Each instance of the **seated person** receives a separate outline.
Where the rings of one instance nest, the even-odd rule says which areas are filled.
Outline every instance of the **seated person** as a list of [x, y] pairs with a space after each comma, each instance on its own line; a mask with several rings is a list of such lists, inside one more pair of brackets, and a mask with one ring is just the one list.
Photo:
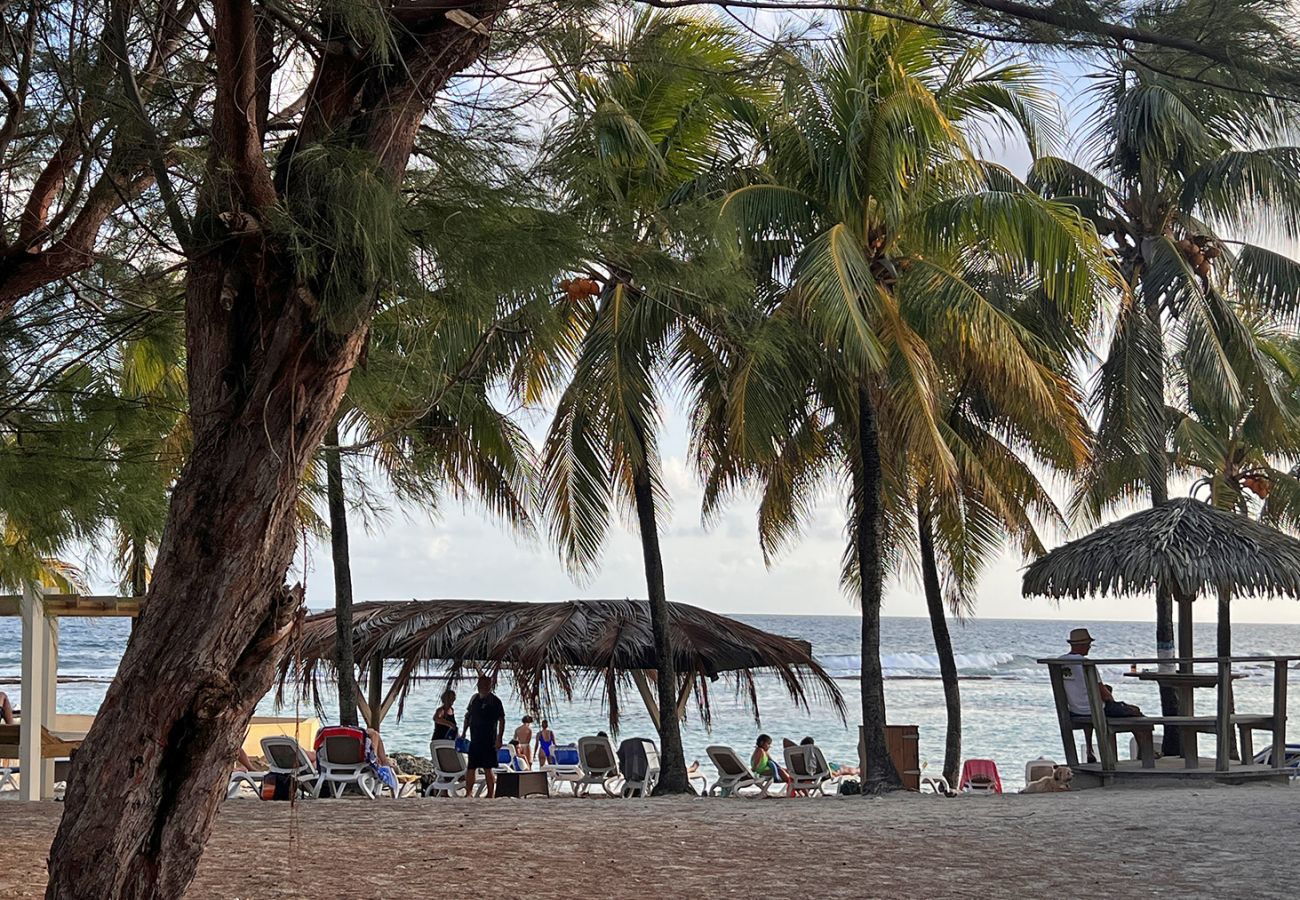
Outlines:
[[8, 695], [4, 692], [0, 690], [0, 724], [10, 725], [14, 724], [15, 720], [13, 710]]
[[[833, 762], [827, 761], [827, 765], [833, 778], [837, 778], [845, 776], [861, 777], [860, 767], [854, 766], [839, 765]], [[814, 746], [814, 739], [810, 736], [806, 736], [800, 742], [800, 746]]]
[[[1067, 705], [1071, 716], [1087, 718], [1091, 717], [1091, 706], [1081, 664], [1089, 652], [1094, 641], [1086, 628], [1075, 628], [1069, 633], [1068, 640], [1070, 652], [1060, 659], [1075, 661], [1073, 665], [1063, 667], [1062, 672]], [[1109, 685], [1103, 683], [1099, 685], [1105, 716], [1109, 718], [1129, 718], [1143, 716], [1141, 709], [1135, 705], [1116, 700]], [[1092, 728], [1085, 728], [1086, 754], [1087, 762], [1095, 762], [1092, 740]]]
[[774, 783], [788, 783], [789, 779], [786, 771], [772, 759], [769, 752], [772, 744], [772, 738], [766, 734], [760, 734], [756, 741], [756, 746], [751, 758], [751, 769], [756, 775], [770, 777]]

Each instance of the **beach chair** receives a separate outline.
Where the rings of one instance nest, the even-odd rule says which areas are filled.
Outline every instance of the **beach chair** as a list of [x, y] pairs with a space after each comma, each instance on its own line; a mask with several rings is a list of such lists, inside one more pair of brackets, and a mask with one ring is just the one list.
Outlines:
[[430, 745], [431, 755], [435, 778], [424, 791], [425, 797], [444, 796], [448, 797], [455, 796], [457, 792], [465, 790], [467, 771], [467, 757], [456, 749], [456, 741], [432, 741]]
[[989, 759], [970, 759], [964, 763], [957, 791], [965, 793], [998, 794], [1003, 793], [1002, 786], [996, 763]]
[[588, 796], [592, 786], [599, 785], [606, 794], [613, 796], [615, 792], [613, 786], [621, 777], [614, 748], [609, 738], [596, 736], [581, 737], [578, 742], [579, 764], [583, 774], [581, 778], [572, 783], [576, 796]]
[[262, 780], [268, 771], [241, 771], [232, 772], [229, 781], [226, 796], [227, 800], [238, 796], [242, 785], [247, 785], [255, 794], [260, 796]]
[[751, 787], [758, 789], [758, 796], [767, 796], [772, 783], [771, 776], [757, 776], [732, 748], [724, 745], [714, 745], [706, 748], [706, 753], [720, 774], [718, 779], [708, 792], [712, 796], [739, 796], [739, 792], [743, 789]]
[[548, 773], [553, 783], [563, 784], [568, 783], [576, 796], [578, 783], [582, 780], [584, 773], [581, 767], [579, 751], [576, 743], [567, 745], [557, 745], [552, 748], [552, 758], [554, 762], [545, 765], [542, 770]]
[[833, 779], [833, 774], [820, 751], [815, 745], [785, 745], [783, 749], [785, 766], [790, 778], [788, 789], [791, 795], [796, 791], [806, 791], [810, 797], [813, 793], [825, 795], [824, 784]]
[[282, 735], [263, 737], [260, 742], [262, 753], [267, 763], [267, 774], [291, 777], [297, 790], [311, 796], [317, 796], [317, 786], [319, 775], [310, 758], [294, 738]]
[[[365, 797], [373, 799], [381, 795], [385, 786], [379, 778], [366, 752], [367, 735], [363, 729], [344, 726], [330, 726], [319, 730], [316, 743], [318, 779], [316, 785], [317, 797], [327, 790], [336, 798], [341, 796], [348, 785], [355, 785]], [[390, 792], [395, 800], [399, 792], [389, 786]]]
[[660, 767], [659, 754], [653, 741], [643, 738], [629, 738], [621, 743], [618, 750], [619, 767], [623, 776], [621, 796], [626, 799], [636, 796], [650, 796], [659, 777]]

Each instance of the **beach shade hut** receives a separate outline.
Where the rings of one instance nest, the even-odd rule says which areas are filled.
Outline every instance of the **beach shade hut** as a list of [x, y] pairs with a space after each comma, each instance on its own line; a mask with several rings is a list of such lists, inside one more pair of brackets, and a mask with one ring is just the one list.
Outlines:
[[[367, 722], [376, 728], [396, 701], [400, 716], [406, 695], [417, 680], [430, 677], [449, 682], [480, 672], [508, 677], [528, 708], [543, 709], [555, 698], [599, 691], [607, 705], [611, 727], [617, 728], [623, 690], [634, 684], [658, 728], [658, 704], [651, 684], [657, 667], [647, 601], [630, 599], [529, 602], [448, 599], [361, 603], [353, 607], [354, 660], [371, 674], [369, 697], [360, 703]], [[831, 703], [843, 719], [843, 699], [834, 681], [813, 658], [810, 643], [773, 634], [730, 618], [681, 603], [669, 603], [670, 637], [676, 652], [678, 715], [684, 715], [692, 696], [705, 723], [710, 721], [710, 683], [729, 683], [746, 702], [757, 720], [759, 713], [755, 673], [765, 672], [775, 676], [795, 703], [806, 708], [812, 699]], [[287, 686], [294, 684], [320, 708], [320, 687], [335, 677], [336, 620], [333, 611], [307, 617], [300, 639], [280, 667], [278, 696], [283, 702]], [[382, 665], [395, 662], [398, 671], [387, 691], [383, 691]]]
[[1197, 499], [1177, 499], [1133, 514], [1053, 550], [1028, 566], [1023, 577], [1023, 594], [1060, 598], [1143, 593], [1166, 587], [1178, 603], [1178, 655], [1186, 660], [1192, 658], [1192, 602], [1199, 594], [1212, 590], [1218, 597], [1220, 656], [1229, 654], [1230, 600], [1236, 595], [1300, 597], [1300, 540], [1241, 514], [1218, 510]]

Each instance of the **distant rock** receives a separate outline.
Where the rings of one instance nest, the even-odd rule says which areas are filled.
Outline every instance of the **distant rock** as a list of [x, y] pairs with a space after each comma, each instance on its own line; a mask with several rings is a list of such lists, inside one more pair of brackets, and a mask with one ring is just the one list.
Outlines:
[[434, 768], [430, 759], [404, 752], [398, 752], [389, 755], [397, 771], [402, 774], [415, 775], [434, 775]]

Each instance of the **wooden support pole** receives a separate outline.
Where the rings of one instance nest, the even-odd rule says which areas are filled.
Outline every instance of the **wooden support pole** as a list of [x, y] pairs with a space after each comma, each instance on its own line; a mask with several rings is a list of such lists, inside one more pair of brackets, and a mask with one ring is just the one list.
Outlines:
[[29, 585], [24, 588], [22, 603], [22, 661], [21, 676], [22, 706], [19, 754], [21, 775], [20, 794], [22, 800], [33, 801], [41, 799], [42, 773], [42, 746], [41, 735], [45, 705], [43, 697], [46, 643], [46, 621], [39, 589]]
[[1286, 659], [1275, 660], [1273, 719], [1272, 765], [1274, 769], [1285, 769], [1286, 724], [1287, 712], [1288, 668]]
[[369, 687], [367, 704], [369, 709], [367, 720], [369, 727], [378, 730], [383, 717], [383, 658], [375, 657], [370, 661], [369, 680]]
[[[1195, 657], [1194, 646], [1193, 614], [1192, 609], [1194, 596], [1189, 596], [1178, 593], [1178, 656], [1185, 660]], [[1178, 671], [1190, 673], [1194, 669], [1190, 662], [1180, 662]]]
[[695, 678], [694, 674], [688, 672], [683, 674], [683, 681], [678, 696], [676, 707], [676, 713], [679, 720], [683, 719], [685, 715], [687, 705], [690, 699]]
[[1228, 658], [1220, 658], [1217, 664], [1218, 675], [1216, 729], [1216, 772], [1225, 772], [1229, 770], [1233, 739], [1231, 689], [1231, 664]]
[[644, 670], [636, 669], [631, 672], [633, 679], [639, 690], [656, 731], [660, 730], [659, 712], [656, 695], [651, 689], [646, 674]]

